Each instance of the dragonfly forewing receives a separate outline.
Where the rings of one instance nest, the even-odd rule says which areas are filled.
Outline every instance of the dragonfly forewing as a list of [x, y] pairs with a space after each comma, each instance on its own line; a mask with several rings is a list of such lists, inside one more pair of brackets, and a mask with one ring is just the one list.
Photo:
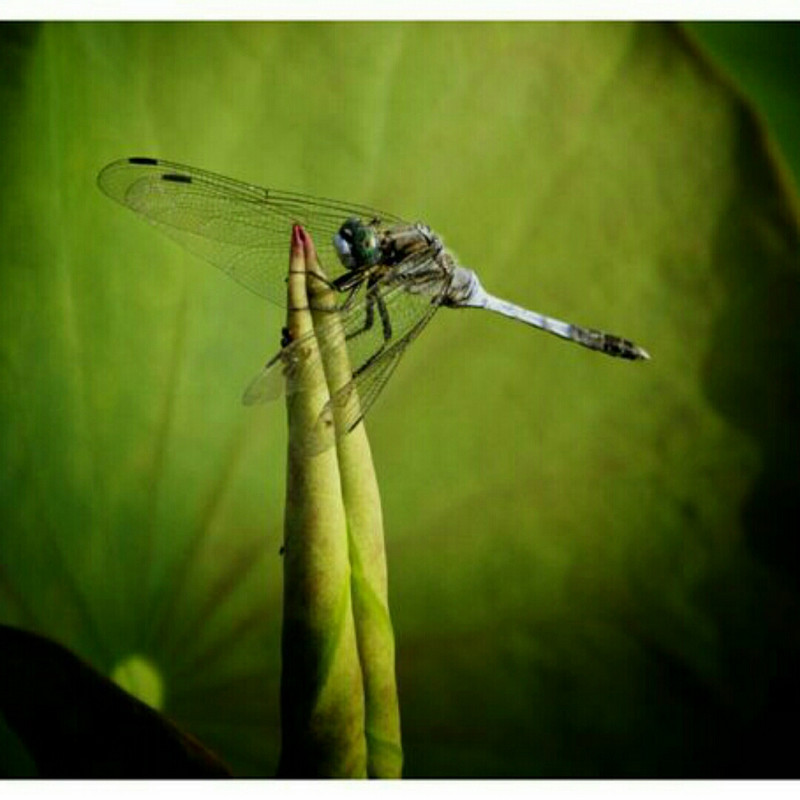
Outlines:
[[285, 305], [288, 246], [293, 224], [300, 223], [316, 241], [320, 260], [326, 274], [332, 279], [345, 272], [331, 242], [346, 217], [355, 215], [389, 224], [400, 223], [400, 218], [377, 209], [254, 186], [192, 167], [158, 159], [132, 158], [112, 162], [99, 173], [98, 185], [108, 196], [139, 214], [191, 252], [214, 265], [252, 292], [281, 306]]

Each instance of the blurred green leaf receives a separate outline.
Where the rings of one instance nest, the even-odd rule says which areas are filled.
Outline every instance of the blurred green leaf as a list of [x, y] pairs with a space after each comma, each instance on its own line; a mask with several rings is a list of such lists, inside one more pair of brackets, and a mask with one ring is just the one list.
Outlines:
[[48, 639], [0, 624], [0, 711], [25, 745], [36, 765], [39, 778], [192, 778], [229, 777], [230, 773], [216, 757], [162, 716], [116, 686], [66, 650]]
[[795, 190], [800, 186], [800, 138], [796, 135], [800, 121], [800, 96], [798, 92], [797, 59], [800, 52], [800, 22], [721, 22], [689, 22], [690, 31], [708, 51], [718, 65], [750, 99], [764, 116], [785, 160], [793, 174]]
[[[283, 316], [110, 203], [93, 186], [98, 169], [120, 155], [151, 155], [189, 163], [260, 184], [366, 203], [430, 223], [494, 292], [540, 311], [633, 338], [654, 356], [648, 365], [621, 364], [479, 311], [442, 311], [401, 364], [368, 423], [383, 500], [407, 776], [776, 775], [794, 771], [792, 741], [780, 731], [800, 704], [794, 678], [800, 663], [798, 588], [798, 293], [796, 205], [769, 154], [770, 138], [749, 106], [672, 26], [624, 24], [54, 24], [17, 36], [12, 67], [3, 72], [0, 337], [0, 620], [56, 638], [107, 675], [133, 655], [145, 657], [163, 677], [164, 712], [223, 756], [237, 774], [272, 775], [277, 764], [281, 530], [286, 442], [282, 407], [250, 411], [239, 406], [240, 390], [277, 346]], [[7, 749], [0, 746], [0, 769], [14, 773]]]

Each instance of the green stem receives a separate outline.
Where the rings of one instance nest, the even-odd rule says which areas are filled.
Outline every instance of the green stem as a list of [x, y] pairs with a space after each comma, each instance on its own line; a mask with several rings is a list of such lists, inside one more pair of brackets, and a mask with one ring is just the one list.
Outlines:
[[[334, 406], [333, 411], [341, 489], [347, 523], [354, 621], [365, 694], [365, 726], [368, 776], [378, 778], [400, 778], [402, 771], [402, 753], [399, 710], [395, 673], [395, 647], [388, 602], [387, 571], [380, 496], [369, 444], [363, 422], [348, 433], [342, 430], [344, 407]], [[352, 372], [346, 348], [336, 347], [323, 350], [323, 365], [331, 395], [351, 379]], [[314, 309], [324, 309], [336, 303], [332, 293], [321, 281], [309, 279], [309, 294], [314, 295]], [[331, 311], [313, 311], [315, 329], [335, 336], [337, 341], [345, 341], [342, 332], [331, 328]], [[314, 274], [320, 274], [320, 268], [311, 240], [306, 238], [306, 249]], [[347, 402], [357, 404], [359, 399], [354, 392]]]
[[[365, 776], [384, 778], [401, 777], [402, 765], [399, 712], [394, 665], [394, 641], [388, 607], [387, 576], [380, 499], [368, 441], [363, 424], [344, 436], [341, 419], [344, 409], [334, 405], [332, 418], [336, 446], [315, 454], [306, 446], [322, 409], [331, 394], [350, 380], [351, 371], [346, 348], [327, 347], [312, 368], [303, 369], [287, 401], [289, 416], [289, 463], [285, 525], [283, 664], [281, 690], [282, 750], [279, 777]], [[311, 239], [297, 226], [293, 235], [290, 268], [288, 330], [293, 342], [313, 329], [321, 343], [327, 336], [344, 341], [333, 309], [335, 298], [325, 283], [313, 277], [322, 274]], [[346, 402], [359, 403], [355, 392]]]
[[[282, 746], [278, 777], [362, 777], [366, 775], [366, 744], [364, 732], [364, 692], [353, 616], [346, 519], [336, 453], [332, 448], [314, 457], [293, 443], [304, 440], [328, 396], [321, 374], [308, 370], [302, 375], [306, 385], [287, 395], [289, 442], [285, 520], [284, 587], [281, 694]], [[287, 328], [294, 341], [313, 329], [306, 288], [306, 259], [300, 228], [294, 227], [289, 275]]]

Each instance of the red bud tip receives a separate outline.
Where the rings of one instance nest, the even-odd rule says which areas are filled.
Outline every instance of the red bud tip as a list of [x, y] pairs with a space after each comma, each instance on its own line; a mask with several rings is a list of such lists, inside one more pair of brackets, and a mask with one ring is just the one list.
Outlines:
[[303, 232], [301, 226], [297, 224], [293, 224], [292, 233], [291, 245], [293, 250], [298, 250], [302, 249], [303, 245]]
[[301, 228], [301, 233], [306, 256], [306, 258], [312, 262], [316, 261], [316, 253], [314, 243], [312, 237], [305, 229]]

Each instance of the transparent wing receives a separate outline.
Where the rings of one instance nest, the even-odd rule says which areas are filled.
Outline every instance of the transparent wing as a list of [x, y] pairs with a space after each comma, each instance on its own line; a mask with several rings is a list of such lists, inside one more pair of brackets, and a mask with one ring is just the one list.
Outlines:
[[[315, 330], [285, 347], [270, 361], [245, 391], [243, 402], [250, 404], [277, 398], [283, 392], [291, 393], [316, 385], [322, 371], [315, 368], [319, 358], [325, 358], [332, 349], [347, 347], [352, 378], [336, 391], [322, 410], [313, 437], [332, 443], [326, 432], [336, 415], [340, 420], [340, 435], [349, 432], [366, 414], [389, 378], [406, 348], [419, 334], [439, 307], [449, 288], [450, 274], [426, 252], [411, 258], [370, 288], [362, 284], [356, 300], [344, 310], [332, 314], [329, 322], [318, 323]], [[318, 349], [308, 346], [313, 337], [317, 339]], [[354, 390], [357, 394], [356, 402], [351, 402]], [[317, 443], [312, 449], [321, 450]]]
[[[406, 348], [405, 343], [401, 341], [389, 350], [382, 353], [380, 358], [371, 363], [366, 370], [339, 389], [323, 407], [312, 429], [307, 433], [303, 442], [299, 445], [307, 454], [314, 455], [324, 451], [333, 445], [337, 436], [343, 436], [352, 431], [365, 416], [392, 374]], [[337, 415], [339, 420], [338, 429], [336, 423]]]
[[287, 257], [293, 223], [300, 223], [311, 233], [317, 245], [321, 266], [330, 279], [344, 272], [332, 244], [332, 238], [346, 218], [351, 216], [393, 224], [403, 222], [398, 217], [366, 206], [257, 187], [195, 168], [152, 158], [128, 158], [108, 164], [98, 175], [98, 185], [105, 194], [141, 215], [191, 252], [212, 263], [251, 291], [281, 306], [285, 306]]
[[352, 379], [333, 393], [330, 399], [323, 407], [313, 428], [309, 433], [302, 447], [311, 454], [322, 452], [332, 446], [336, 438], [350, 433], [366, 415], [385, 386], [410, 343], [420, 334], [440, 305], [439, 301], [428, 304], [424, 314], [419, 315], [413, 326], [400, 338], [378, 352], [358, 369], [354, 370]]
[[[378, 357], [362, 366], [362, 370], [353, 372], [353, 379], [335, 392], [323, 409], [317, 424], [329, 425], [337, 411], [341, 412], [341, 425], [340, 436], [348, 433], [360, 422], [369, 410], [390, 378], [401, 357], [411, 342], [419, 335], [439, 306], [431, 305], [425, 315], [419, 318], [415, 326], [401, 339], [388, 348], [380, 352]], [[358, 394], [355, 403], [350, 402], [354, 391]]]

